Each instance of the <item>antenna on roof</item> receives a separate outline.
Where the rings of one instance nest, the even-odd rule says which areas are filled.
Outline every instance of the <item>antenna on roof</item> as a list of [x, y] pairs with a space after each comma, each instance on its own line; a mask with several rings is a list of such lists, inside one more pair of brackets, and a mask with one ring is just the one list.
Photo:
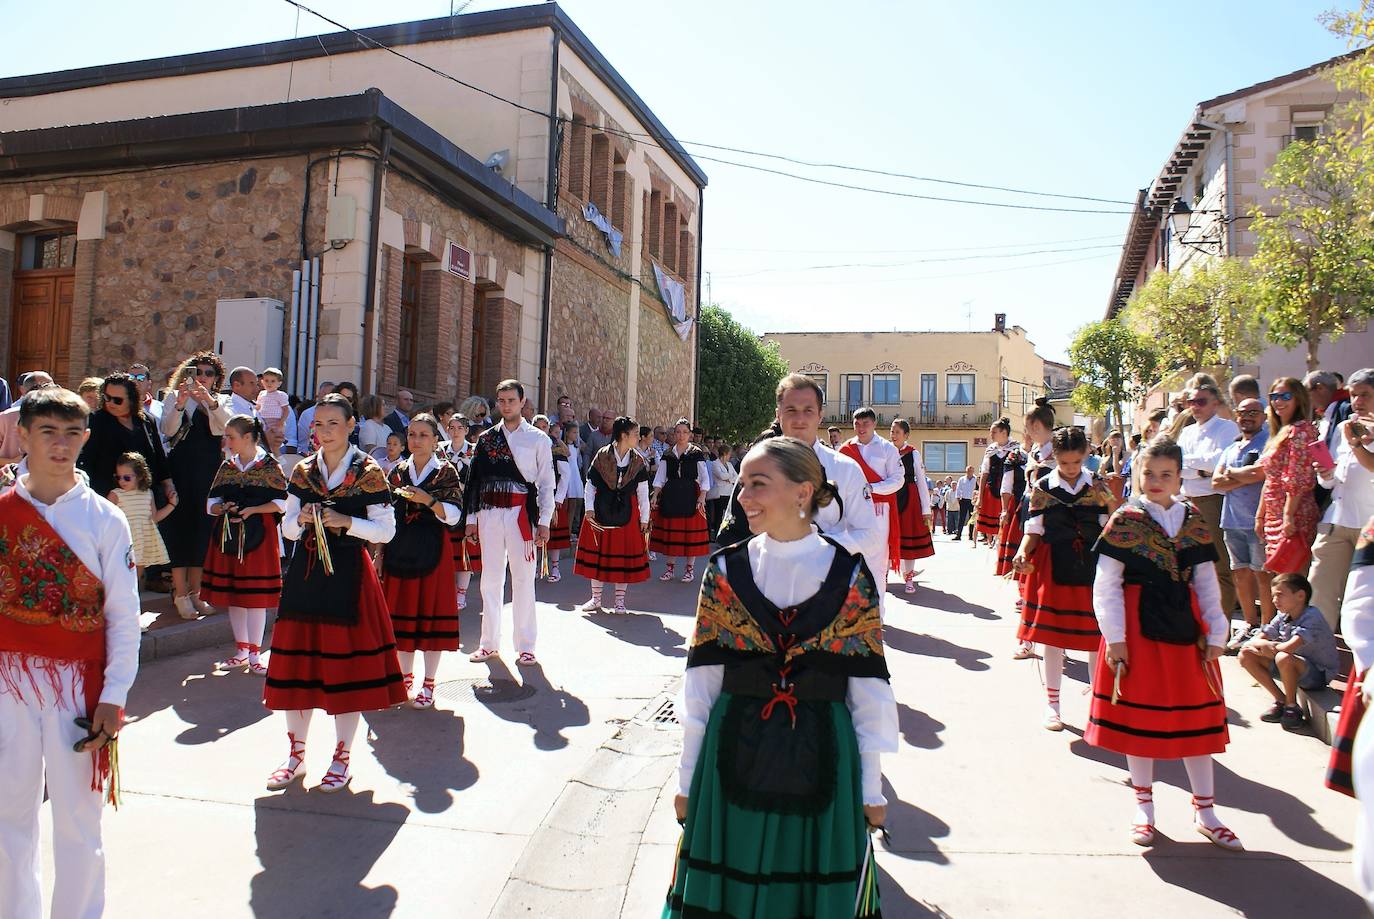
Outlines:
[[471, 5], [474, 0], [462, 0], [462, 2], [457, 2], [457, 0], [450, 0], [450, 17], [463, 13], [466, 8]]

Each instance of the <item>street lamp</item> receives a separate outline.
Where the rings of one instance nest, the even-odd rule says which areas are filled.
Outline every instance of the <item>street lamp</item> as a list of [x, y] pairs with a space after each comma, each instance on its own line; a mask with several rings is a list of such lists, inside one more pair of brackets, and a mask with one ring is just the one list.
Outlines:
[[[1220, 231], [1215, 238], [1202, 238], [1188, 239], [1187, 234], [1193, 227], [1193, 218], [1195, 214], [1222, 214], [1216, 210], [1206, 210], [1196, 211], [1181, 197], [1175, 199], [1169, 210], [1168, 218], [1176, 241], [1181, 244], [1207, 254], [1220, 255], [1224, 252], [1224, 243]], [[1227, 218], [1221, 217], [1218, 222], [1225, 224]]]

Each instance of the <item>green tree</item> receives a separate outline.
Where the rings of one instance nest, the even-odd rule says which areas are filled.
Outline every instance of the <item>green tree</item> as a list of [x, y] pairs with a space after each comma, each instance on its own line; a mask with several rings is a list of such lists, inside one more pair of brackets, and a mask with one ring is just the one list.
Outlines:
[[761, 341], [752, 331], [741, 325], [725, 310], [717, 305], [706, 305], [701, 312], [698, 331], [700, 336], [699, 423], [707, 430], [735, 441], [751, 440], [774, 419], [775, 391], [778, 383], [789, 370], [775, 343]]
[[1237, 259], [1212, 260], [1189, 272], [1154, 271], [1129, 303], [1123, 315], [1128, 327], [1149, 337], [1155, 343], [1161, 370], [1197, 373], [1228, 361], [1248, 362], [1263, 349], [1262, 329], [1255, 306], [1254, 278], [1247, 266]]
[[1090, 323], [1078, 330], [1069, 348], [1071, 369], [1078, 382], [1072, 393], [1072, 401], [1083, 413], [1095, 415], [1114, 414], [1117, 430], [1123, 430], [1122, 406], [1136, 402], [1148, 389], [1154, 379], [1159, 363], [1158, 353], [1152, 338], [1130, 328], [1119, 318]]

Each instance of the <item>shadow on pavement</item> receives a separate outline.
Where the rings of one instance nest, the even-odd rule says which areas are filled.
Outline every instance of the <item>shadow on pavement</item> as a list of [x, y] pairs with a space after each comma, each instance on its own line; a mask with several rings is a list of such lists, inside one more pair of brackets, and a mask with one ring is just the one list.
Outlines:
[[284, 795], [258, 798], [255, 803], [257, 858], [263, 870], [250, 880], [250, 905], [254, 916], [264, 919], [311, 916], [390, 916], [397, 906], [398, 894], [394, 886], [364, 887], [362, 881], [395, 839], [410, 812], [404, 805], [393, 803], [375, 804], [370, 791], [354, 795], [348, 789], [332, 796], [333, 814], [320, 814], [311, 808], [312, 803], [325, 795], [296, 789]]
[[185, 674], [169, 666], [147, 669], [131, 691], [126, 714], [130, 722], [142, 721], [161, 711], [170, 709], [187, 725], [175, 738], [177, 743], [187, 745], [211, 743], [267, 718], [272, 714], [263, 704], [263, 679], [238, 671], [223, 673], [213, 671]]
[[901, 799], [888, 779], [883, 778], [883, 792], [888, 801], [886, 821], [890, 838], [888, 842], [878, 842], [883, 850], [907, 859], [930, 862], [942, 865], [948, 864], [948, 859], [936, 843], [934, 839], [948, 837], [950, 829], [949, 825], [932, 814]]
[[961, 615], [970, 615], [981, 620], [999, 621], [1005, 618], [987, 607], [969, 602], [962, 597], [918, 584], [918, 591], [913, 595], [900, 594], [903, 598], [910, 596], [913, 605]]
[[951, 659], [962, 668], [971, 671], [984, 671], [990, 668], [985, 661], [991, 658], [992, 654], [977, 649], [960, 646], [946, 640], [923, 634], [910, 632], [885, 623], [883, 629], [884, 643], [890, 648], [907, 653], [928, 657]]
[[898, 702], [898, 718], [899, 728], [903, 738], [911, 747], [930, 750], [939, 748], [943, 743], [938, 734], [945, 729], [946, 725], [923, 712], [915, 709], [902, 702]]
[[1293, 859], [1276, 853], [1255, 851], [1225, 856], [1207, 841], [1194, 843], [1166, 843], [1145, 854], [1144, 860], [1160, 879], [1169, 884], [1208, 898], [1245, 917], [1262, 917], [1314, 915], [1353, 917], [1368, 914], [1364, 902], [1355, 892]]
[[665, 657], [686, 658], [685, 640], [681, 634], [665, 627], [657, 616], [638, 613], [617, 614], [613, 613], [588, 614], [585, 618], [603, 629], [612, 637], [631, 644], [651, 648]]
[[451, 806], [455, 797], [452, 793], [471, 787], [477, 782], [480, 774], [475, 764], [464, 757], [464, 721], [457, 713], [437, 708], [422, 712], [403, 707], [364, 713], [363, 717], [368, 727], [368, 741], [377, 760], [389, 775], [411, 788], [416, 807], [424, 813], [441, 813]]
[[878, 867], [880, 899], [882, 914], [887, 919], [921, 919], [921, 917], [941, 917], [947, 919], [948, 915], [943, 910], [911, 897], [885, 869]]
[[490, 680], [495, 684], [499, 681], [521, 684], [532, 689], [534, 693], [528, 698], [513, 702], [500, 702], [478, 693], [477, 698], [491, 713], [509, 722], [528, 724], [534, 731], [534, 746], [541, 750], [557, 750], [568, 746], [568, 740], [562, 733], [565, 728], [589, 725], [590, 719], [588, 706], [578, 697], [564, 689], [555, 689], [544, 673], [541, 665], [520, 668], [522, 680], [518, 681], [503, 660], [496, 658], [487, 662]]

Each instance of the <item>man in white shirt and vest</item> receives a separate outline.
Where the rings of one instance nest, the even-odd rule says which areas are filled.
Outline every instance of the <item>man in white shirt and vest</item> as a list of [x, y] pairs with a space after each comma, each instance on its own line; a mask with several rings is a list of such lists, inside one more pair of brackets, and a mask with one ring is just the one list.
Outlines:
[[1363, 368], [1352, 374], [1347, 385], [1351, 408], [1349, 418], [1334, 425], [1337, 437], [1333, 468], [1319, 474], [1319, 485], [1331, 491], [1332, 499], [1324, 514], [1312, 549], [1313, 560], [1309, 578], [1313, 588], [1311, 602], [1334, 628], [1340, 619], [1347, 579], [1362, 528], [1374, 517], [1374, 368]]
[[1236, 606], [1236, 597], [1232, 580], [1230, 561], [1221, 527], [1221, 514], [1224, 497], [1213, 486], [1212, 477], [1226, 448], [1240, 436], [1238, 424], [1217, 414], [1222, 405], [1220, 391], [1214, 384], [1204, 384], [1195, 391], [1189, 401], [1196, 423], [1184, 428], [1177, 439], [1183, 454], [1182, 484], [1184, 496], [1197, 508], [1211, 532], [1219, 557], [1215, 566], [1221, 592], [1222, 609], [1229, 616]]
[[481, 580], [482, 612], [481, 644], [470, 660], [480, 662], [499, 656], [506, 567], [510, 567], [514, 637], [518, 665], [532, 666], [538, 663], [534, 653], [537, 633], [534, 588], [537, 551], [545, 547], [555, 506], [555, 483], [550, 437], [523, 419], [524, 387], [518, 380], [508, 379], [498, 383], [495, 406], [502, 419], [477, 438], [464, 503], [467, 515], [466, 538], [480, 541], [484, 573]]
[[904, 474], [900, 455], [893, 444], [876, 433], [876, 414], [872, 408], [862, 407], [853, 413], [853, 423], [856, 435], [841, 446], [839, 452], [857, 463], [864, 474], [872, 495], [877, 524], [874, 542], [875, 550], [882, 553], [881, 558], [868, 558], [876, 582], [885, 594], [888, 568], [892, 560], [899, 558], [900, 542], [900, 524], [897, 516], [896, 493], [904, 487]]

